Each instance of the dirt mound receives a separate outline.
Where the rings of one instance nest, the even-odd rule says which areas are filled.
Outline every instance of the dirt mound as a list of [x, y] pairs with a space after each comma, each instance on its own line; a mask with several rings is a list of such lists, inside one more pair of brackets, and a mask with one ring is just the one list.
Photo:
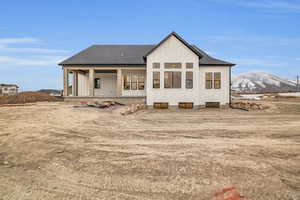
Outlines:
[[46, 101], [58, 101], [59, 99], [57, 98], [41, 92], [22, 92], [18, 94], [11, 96], [0, 97], [0, 104], [15, 104], [30, 103]]

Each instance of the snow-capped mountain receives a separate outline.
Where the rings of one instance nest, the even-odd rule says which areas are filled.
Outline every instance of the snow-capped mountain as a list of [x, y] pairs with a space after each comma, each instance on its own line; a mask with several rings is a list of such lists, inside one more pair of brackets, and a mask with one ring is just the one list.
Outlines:
[[236, 75], [232, 77], [232, 89], [236, 91], [243, 92], [276, 92], [295, 91], [296, 89], [296, 83], [287, 79], [282, 78], [278, 76], [265, 72], [253, 72], [245, 74], [237, 75]]

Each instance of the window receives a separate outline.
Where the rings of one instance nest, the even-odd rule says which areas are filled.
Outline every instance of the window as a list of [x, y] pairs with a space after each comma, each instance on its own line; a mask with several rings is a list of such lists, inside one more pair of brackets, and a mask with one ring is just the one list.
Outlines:
[[145, 78], [144, 74], [140, 74], [138, 77], [138, 90], [144, 90], [145, 86]]
[[101, 88], [100, 85], [100, 78], [95, 78], [94, 81], [94, 88], [96, 89], [100, 89]]
[[136, 74], [131, 74], [131, 90], [137, 90], [138, 75]]
[[188, 89], [192, 89], [193, 87], [193, 72], [186, 72], [186, 88]]
[[192, 69], [193, 67], [193, 63], [186, 63], [186, 68], [188, 69]]
[[153, 106], [154, 108], [159, 109], [168, 109], [168, 103], [154, 103]]
[[212, 72], [206, 72], [205, 76], [206, 84], [206, 89], [212, 89], [212, 83], [213, 81], [212, 76]]
[[220, 89], [221, 87], [221, 73], [219, 72], [215, 72], [214, 75], [214, 88], [216, 89]]
[[191, 102], [180, 102], [178, 106], [179, 108], [188, 109], [192, 109], [193, 107], [193, 103]]
[[160, 72], [153, 72], [153, 88], [160, 88]]
[[159, 69], [160, 67], [160, 63], [153, 63], [153, 68], [155, 69]]
[[164, 72], [164, 88], [181, 88], [181, 72]]
[[124, 90], [144, 90], [145, 76], [143, 73], [133, 72], [128, 72], [130, 73], [125, 73], [123, 76], [123, 84]]
[[164, 64], [165, 68], [166, 69], [181, 69], [181, 63], [166, 63]]
[[205, 105], [206, 108], [220, 108], [220, 102], [206, 102]]
[[130, 90], [130, 83], [129, 76], [128, 75], [124, 75], [123, 77], [124, 85], [124, 90]]

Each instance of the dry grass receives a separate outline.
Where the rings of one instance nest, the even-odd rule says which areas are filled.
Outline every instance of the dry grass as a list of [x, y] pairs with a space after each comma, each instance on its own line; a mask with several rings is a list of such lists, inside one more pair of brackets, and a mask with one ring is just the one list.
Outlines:
[[234, 186], [248, 199], [263, 200], [269, 199], [292, 200], [300, 199], [300, 102], [266, 102], [271, 109], [260, 111], [221, 110], [216, 109], [206, 110], [143, 110], [128, 116], [121, 116], [118, 110], [103, 110], [92, 108], [74, 108], [70, 103], [40, 103], [30, 107], [5, 107], [0, 109], [0, 195], [2, 199], [192, 199], [213, 199], [213, 194], [223, 188]]

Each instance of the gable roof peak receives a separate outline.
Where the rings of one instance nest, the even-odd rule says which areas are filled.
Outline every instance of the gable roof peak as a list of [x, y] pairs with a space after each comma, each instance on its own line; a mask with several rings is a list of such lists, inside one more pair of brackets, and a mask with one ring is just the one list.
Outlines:
[[187, 47], [198, 56], [200, 57], [198, 58], [202, 58], [204, 56], [191, 45], [181, 37], [174, 31], [173, 31], [169, 34], [160, 42], [145, 55], [144, 54], [144, 59], [154, 51], [167, 40], [172, 36], [174, 36], [175, 37]]

